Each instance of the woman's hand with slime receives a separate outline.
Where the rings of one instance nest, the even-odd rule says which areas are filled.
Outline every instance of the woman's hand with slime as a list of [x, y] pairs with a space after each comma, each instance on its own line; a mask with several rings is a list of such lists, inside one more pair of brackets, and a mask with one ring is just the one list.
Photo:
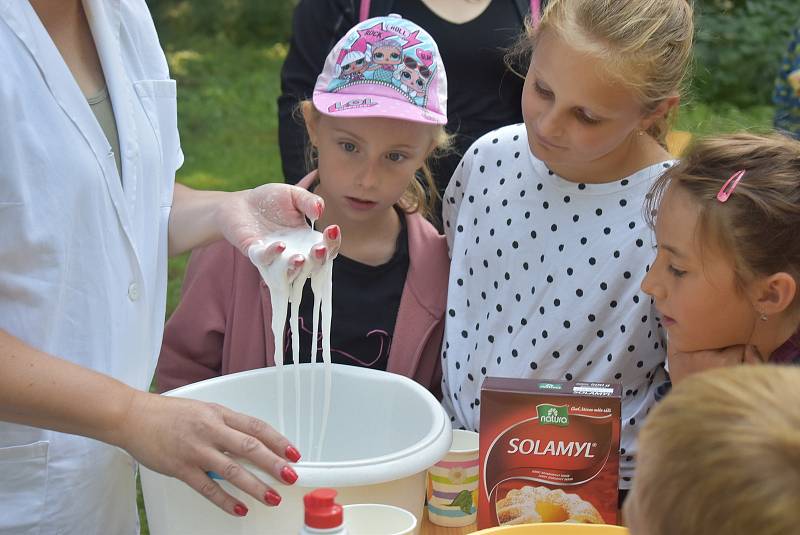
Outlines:
[[[276, 236], [283, 232], [307, 227], [306, 219], [317, 220], [324, 210], [324, 203], [321, 198], [304, 189], [284, 184], [266, 184], [253, 189], [239, 192], [225, 201], [217, 211], [217, 220], [225, 238], [238, 248], [243, 254], [248, 255], [257, 265], [268, 266], [284, 252], [286, 245]], [[307, 255], [296, 254], [287, 267], [290, 280], [296, 275], [309, 258], [315, 270], [337, 255], [341, 242], [341, 235], [337, 226], [329, 226], [323, 233], [323, 241], [311, 247]]]

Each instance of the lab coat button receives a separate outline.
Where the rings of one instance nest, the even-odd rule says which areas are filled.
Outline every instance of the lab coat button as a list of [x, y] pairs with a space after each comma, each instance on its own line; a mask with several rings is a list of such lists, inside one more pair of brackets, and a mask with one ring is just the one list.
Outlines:
[[128, 291], [128, 296], [131, 301], [136, 301], [139, 297], [139, 288], [136, 282], [129, 284]]

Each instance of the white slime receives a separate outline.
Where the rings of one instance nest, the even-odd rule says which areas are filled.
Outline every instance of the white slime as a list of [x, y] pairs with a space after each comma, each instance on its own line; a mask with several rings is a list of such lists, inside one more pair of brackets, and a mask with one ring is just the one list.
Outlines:
[[[261, 264], [259, 258], [266, 245], [257, 242], [248, 251], [251, 260], [258, 269], [261, 276], [269, 288], [271, 297], [273, 338], [275, 342], [274, 359], [277, 368], [278, 398], [278, 431], [288, 437], [284, 412], [284, 332], [288, 306], [291, 306], [292, 361], [299, 364], [299, 307], [305, 282], [310, 277], [314, 298], [312, 344], [311, 353], [311, 371], [309, 429], [308, 447], [312, 449], [312, 457], [319, 461], [327, 425], [329, 410], [331, 382], [330, 327], [331, 323], [332, 261], [328, 261], [316, 270], [310, 257], [313, 246], [323, 243], [323, 234], [310, 228], [301, 228], [278, 233], [271, 237], [272, 241], [283, 241], [287, 248], [268, 266]], [[315, 423], [314, 409], [315, 376], [317, 369], [318, 329], [320, 316], [322, 312], [322, 353], [325, 372], [324, 402], [319, 441], [314, 457], [313, 444]], [[301, 438], [300, 410], [301, 406], [301, 391], [299, 367], [294, 365], [295, 393], [295, 420], [293, 440], [300, 446]], [[293, 257], [299, 254], [307, 259], [292, 282], [287, 275]]]

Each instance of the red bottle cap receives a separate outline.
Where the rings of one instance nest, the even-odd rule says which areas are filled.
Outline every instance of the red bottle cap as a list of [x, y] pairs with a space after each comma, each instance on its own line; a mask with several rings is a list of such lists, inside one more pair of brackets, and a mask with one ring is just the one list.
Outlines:
[[343, 508], [338, 504], [334, 502], [337, 494], [336, 490], [328, 488], [320, 488], [309, 493], [304, 496], [305, 513], [305, 526], [317, 529], [330, 529], [338, 527], [343, 524]]

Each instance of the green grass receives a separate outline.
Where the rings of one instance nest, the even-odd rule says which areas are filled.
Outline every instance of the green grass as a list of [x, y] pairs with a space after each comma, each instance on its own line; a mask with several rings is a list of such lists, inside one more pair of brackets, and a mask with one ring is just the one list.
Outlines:
[[[178, 111], [181, 140], [185, 161], [177, 176], [178, 181], [194, 188], [205, 189], [238, 190], [282, 179], [277, 136], [277, 117], [276, 100], [279, 93], [279, 71], [285, 52], [285, 44], [266, 47], [236, 47], [222, 40], [198, 40], [187, 49], [168, 50], [167, 55], [173, 77], [178, 81]], [[701, 103], [692, 103], [681, 110], [676, 127], [699, 136], [744, 129], [763, 130], [771, 126], [772, 110], [768, 105], [744, 110], [729, 106], [713, 106]], [[169, 271], [167, 318], [177, 305], [188, 254], [170, 259]], [[139, 500], [142, 534], [149, 535], [140, 490]]]
[[[279, 71], [285, 52], [285, 45], [276, 45], [268, 48], [248, 47], [235, 47], [224, 40], [197, 41], [192, 49], [168, 51], [167, 55], [172, 74], [178, 83], [178, 111], [181, 142], [186, 161], [176, 175], [179, 182], [198, 189], [239, 190], [282, 179], [277, 136], [277, 99], [279, 92]], [[180, 287], [188, 256], [182, 255], [170, 260], [169, 271], [167, 317], [172, 313], [179, 299]]]

